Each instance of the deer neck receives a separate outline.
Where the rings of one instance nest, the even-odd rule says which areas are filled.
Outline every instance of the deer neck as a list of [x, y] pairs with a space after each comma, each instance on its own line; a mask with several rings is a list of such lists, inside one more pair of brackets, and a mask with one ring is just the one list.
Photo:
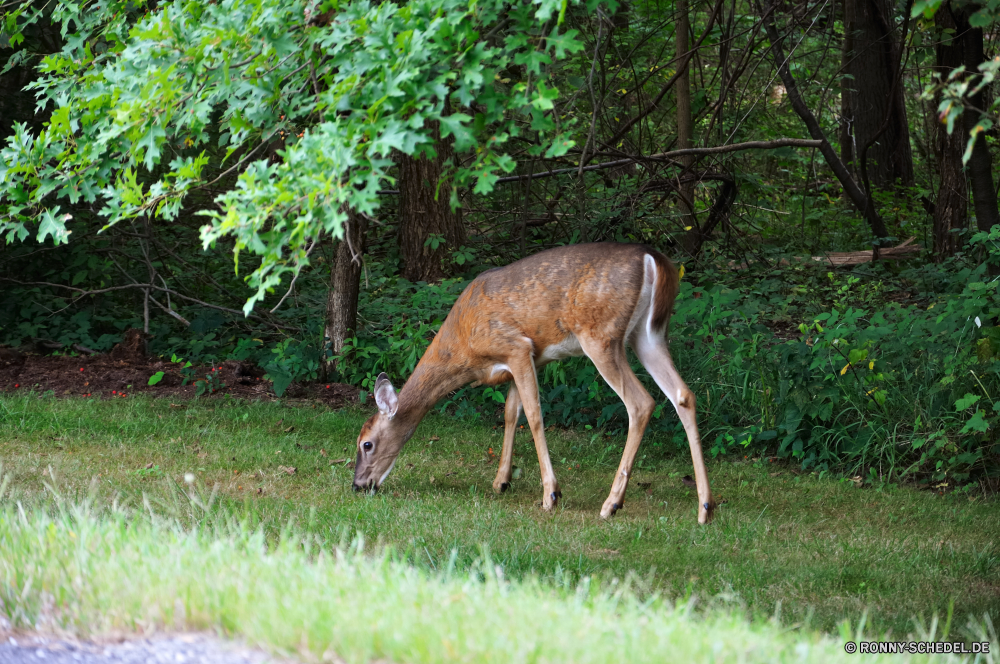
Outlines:
[[413, 373], [399, 393], [399, 405], [396, 417], [414, 428], [437, 403], [450, 393], [471, 382], [472, 378], [467, 369], [455, 366], [445, 359], [455, 357], [452, 353], [444, 350], [438, 342], [441, 337], [439, 333], [418, 364]]

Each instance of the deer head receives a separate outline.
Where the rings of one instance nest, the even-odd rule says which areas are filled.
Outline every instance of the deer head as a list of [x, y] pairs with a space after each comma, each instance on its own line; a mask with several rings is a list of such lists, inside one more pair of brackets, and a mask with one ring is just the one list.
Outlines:
[[389, 474], [401, 449], [412, 433], [414, 429], [395, 418], [399, 404], [396, 391], [385, 373], [381, 373], [376, 380], [374, 395], [379, 412], [372, 416], [363, 426], [357, 441], [357, 454], [353, 486], [356, 491], [377, 490]]

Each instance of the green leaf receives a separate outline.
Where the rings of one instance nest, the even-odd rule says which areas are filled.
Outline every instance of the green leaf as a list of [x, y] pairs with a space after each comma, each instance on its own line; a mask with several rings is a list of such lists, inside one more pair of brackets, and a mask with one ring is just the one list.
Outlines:
[[911, 10], [910, 18], [916, 18], [921, 15], [926, 19], [931, 19], [937, 11], [943, 2], [943, 0], [915, 0]]
[[454, 149], [458, 150], [464, 150], [475, 144], [474, 137], [468, 127], [468, 123], [473, 119], [469, 116], [462, 113], [456, 113], [442, 117], [440, 121], [442, 139], [451, 136], [455, 137]]
[[996, 16], [992, 14], [987, 7], [973, 13], [968, 20], [970, 26], [974, 28], [985, 28], [991, 26], [996, 20]]
[[955, 402], [956, 411], [961, 411], [966, 409], [977, 403], [981, 399], [980, 395], [967, 394]]
[[276, 396], [281, 397], [285, 392], [290, 384], [293, 380], [293, 376], [287, 373], [279, 371], [275, 369], [269, 369], [268, 373], [264, 378], [272, 381], [274, 391]]
[[150, 376], [148, 381], [148, 385], [151, 386], [155, 385], [161, 381], [165, 374], [163, 371], [159, 371]]
[[868, 349], [852, 349], [849, 353], [848, 361], [853, 365], [859, 364], [867, 358], [868, 354]]
[[56, 207], [50, 210], [45, 210], [42, 216], [37, 237], [37, 242], [42, 243], [51, 235], [55, 245], [62, 244], [68, 242], [68, 237], [71, 231], [67, 230], [64, 223], [72, 217], [69, 214], [59, 215], [59, 208]]
[[961, 434], [973, 432], [984, 433], [989, 429], [989, 423], [984, 416], [985, 414], [983, 410], [977, 410], [973, 416], [965, 425], [960, 432]]
[[154, 123], [142, 138], [136, 142], [137, 149], [137, 156], [143, 155], [143, 162], [147, 169], [151, 169], [159, 162], [160, 146], [167, 134], [162, 127]]

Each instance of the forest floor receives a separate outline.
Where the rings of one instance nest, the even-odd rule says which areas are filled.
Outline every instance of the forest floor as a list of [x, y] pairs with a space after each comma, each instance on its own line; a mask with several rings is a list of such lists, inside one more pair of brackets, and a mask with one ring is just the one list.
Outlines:
[[[132, 354], [48, 355], [0, 349], [0, 393], [34, 392], [61, 397], [82, 396], [103, 399], [127, 399], [141, 394], [177, 400], [195, 398], [197, 391], [196, 382], [211, 376], [215, 396], [254, 400], [278, 400], [270, 381], [264, 379], [265, 371], [254, 365], [230, 360], [216, 366], [193, 366], [186, 369], [183, 363], [175, 363], [159, 358]], [[285, 393], [285, 399], [306, 399], [334, 409], [358, 401], [358, 388], [340, 383], [291, 383]], [[161, 371], [164, 375], [153, 385], [148, 384], [151, 377]]]

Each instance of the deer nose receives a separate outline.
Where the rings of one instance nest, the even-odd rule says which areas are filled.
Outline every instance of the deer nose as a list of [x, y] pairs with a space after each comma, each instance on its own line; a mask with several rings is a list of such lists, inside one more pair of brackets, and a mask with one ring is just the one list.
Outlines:
[[373, 493], [377, 491], [377, 487], [374, 484], [374, 480], [369, 480], [363, 483], [355, 482], [353, 484], [353, 488], [355, 492], [369, 491], [373, 492]]

